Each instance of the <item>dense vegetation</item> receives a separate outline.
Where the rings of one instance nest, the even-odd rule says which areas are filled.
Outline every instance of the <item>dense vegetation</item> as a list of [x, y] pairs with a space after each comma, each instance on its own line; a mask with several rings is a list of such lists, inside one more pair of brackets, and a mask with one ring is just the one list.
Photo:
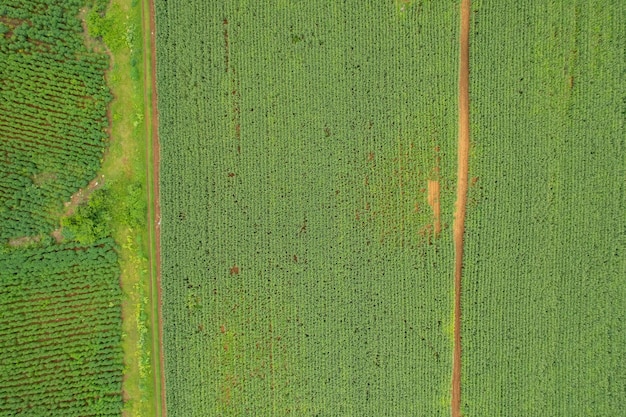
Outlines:
[[108, 55], [96, 52], [86, 46], [78, 9], [87, 3], [83, 0], [1, 0], [0, 6], [0, 122], [0, 240], [50, 233], [58, 223], [59, 215], [63, 213], [63, 203], [69, 200], [70, 196], [94, 178], [106, 145], [108, 121], [106, 115], [106, 107], [111, 97], [105, 83], [104, 72], [108, 67]]
[[121, 388], [120, 305], [119, 270], [116, 253], [110, 240], [103, 240], [86, 247], [74, 244], [54, 245], [41, 249], [17, 249], [0, 254], [0, 280], [2, 287], [0, 294], [0, 409], [1, 416], [119, 416], [121, 407]]
[[[103, 201], [104, 189], [87, 207], [79, 207], [76, 214], [68, 219], [64, 204], [95, 177], [107, 144], [107, 105], [111, 98], [104, 76], [108, 63], [107, 55], [95, 49], [93, 40], [85, 37], [81, 17], [90, 5], [101, 12], [106, 2], [70, 0], [0, 0], [0, 353], [0, 416], [119, 416], [122, 405], [121, 385], [122, 376], [120, 293], [118, 255], [109, 236], [107, 216], [112, 211]], [[65, 236], [57, 232], [64, 217]]]
[[470, 195], [475, 204], [468, 211], [463, 301], [463, 411], [465, 416], [623, 416], [626, 391], [626, 268], [624, 216], [626, 212], [626, 101], [626, 24], [626, 2], [594, 1], [507, 2], [483, 0], [473, 2], [470, 91], [473, 148], [472, 175], [479, 178]]
[[[455, 0], [411, 4], [391, 1], [301, 2], [162, 1], [157, 1], [157, 42], [161, 156], [161, 184], [165, 367], [168, 416], [326, 415], [382, 416], [449, 415], [453, 249], [451, 229], [456, 169], [456, 93], [458, 41], [458, 6]], [[440, 199], [441, 225], [433, 218]]]

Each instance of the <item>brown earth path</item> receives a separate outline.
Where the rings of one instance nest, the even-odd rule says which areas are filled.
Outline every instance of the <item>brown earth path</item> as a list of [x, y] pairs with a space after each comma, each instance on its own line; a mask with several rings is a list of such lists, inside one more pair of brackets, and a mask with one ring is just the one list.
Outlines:
[[[150, 270], [155, 275], [150, 281], [152, 308], [153, 355], [158, 355], [158, 367], [153, 367], [155, 395], [160, 396], [160, 401], [155, 406], [157, 416], [165, 417], [167, 414], [166, 405], [163, 340], [162, 299], [161, 274], [160, 230], [159, 171], [159, 149], [157, 95], [156, 82], [156, 18], [154, 0], [145, 0], [142, 4], [142, 15], [144, 24], [144, 47], [149, 46], [150, 54], [150, 61], [144, 58], [144, 100], [146, 104], [150, 103], [150, 117], [146, 117], [146, 132], [151, 134], [150, 142], [146, 144], [152, 146], [151, 152], [146, 152], [147, 157], [148, 181], [152, 180], [152, 184], [148, 184], [148, 226], [150, 245]], [[149, 23], [146, 27], [146, 17]], [[149, 34], [149, 41], [145, 38]], [[159, 336], [154, 337], [155, 333]]]
[[457, 195], [454, 225], [455, 264], [454, 287], [454, 343], [451, 400], [451, 417], [461, 417], [461, 287], [463, 259], [463, 242], [465, 223], [468, 183], [469, 148], [470, 143], [469, 106], [469, 36], [470, 14], [470, 0], [461, 0], [459, 83], [459, 96], [458, 101], [459, 109], [458, 158], [458, 172]]

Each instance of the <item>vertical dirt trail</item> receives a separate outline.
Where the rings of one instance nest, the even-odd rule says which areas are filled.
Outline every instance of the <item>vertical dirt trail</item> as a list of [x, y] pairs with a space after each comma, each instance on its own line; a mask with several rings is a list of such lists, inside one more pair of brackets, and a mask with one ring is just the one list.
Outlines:
[[455, 267], [454, 282], [454, 343], [451, 400], [451, 417], [461, 417], [461, 285], [463, 258], [463, 243], [468, 185], [468, 168], [470, 137], [469, 114], [469, 36], [470, 14], [470, 0], [461, 0], [459, 83], [459, 100], [458, 169], [457, 197], [454, 224]]
[[163, 341], [162, 297], [161, 274], [160, 226], [161, 215], [160, 211], [159, 184], [160, 148], [158, 134], [158, 119], [156, 73], [156, 17], [154, 0], [149, 0], [150, 25], [151, 73], [151, 81], [152, 139], [153, 153], [152, 157], [153, 167], [153, 194], [155, 211], [154, 216], [155, 224], [155, 252], [158, 313], [159, 355], [160, 369], [159, 388], [161, 399], [161, 408], [160, 413], [162, 417], [167, 416], [166, 407], [164, 359]]
[[[146, 130], [152, 134], [146, 143], [153, 148], [150, 161], [150, 152], [147, 153], [148, 159], [147, 169], [153, 171], [147, 173], [147, 178], [152, 179], [152, 184], [148, 188], [148, 228], [150, 243], [154, 248], [154, 253], [150, 252], [150, 271], [156, 271], [156, 277], [151, 279], [152, 319], [152, 325], [153, 333], [158, 333], [158, 338], [153, 338], [153, 354], [158, 356], [158, 370], [153, 369], [154, 377], [154, 388], [160, 399], [155, 406], [157, 417], [166, 417], [166, 404], [163, 341], [162, 296], [161, 283], [160, 222], [161, 218], [159, 196], [159, 159], [158, 118], [156, 81], [156, 17], [154, 0], [145, 0], [142, 4], [142, 19], [144, 23], [144, 39], [144, 45], [150, 48], [150, 62], [144, 58], [144, 103], [149, 104], [150, 117], [146, 117]], [[148, 88], [151, 94], [148, 100]], [[146, 17], [149, 23], [146, 28]], [[150, 224], [153, 220], [155, 224]], [[157, 313], [155, 318], [155, 309]]]

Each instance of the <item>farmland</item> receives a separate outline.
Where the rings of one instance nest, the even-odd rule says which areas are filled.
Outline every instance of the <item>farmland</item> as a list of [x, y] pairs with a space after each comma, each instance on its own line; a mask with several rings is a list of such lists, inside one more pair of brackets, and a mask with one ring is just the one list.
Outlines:
[[[619, 415], [626, 371], [621, 359], [626, 352], [623, 215], [624, 211], [624, 52], [626, 7], [609, 2], [499, 2], [478, 0], [471, 4], [469, 67], [470, 115], [469, 176], [456, 169], [456, 152], [468, 144], [457, 140], [460, 2], [359, 2], [300, 4], [293, 2], [186, 2], [156, 1], [161, 154], [161, 189], [167, 408], [170, 415], [299, 415], [449, 415], [453, 345], [463, 357], [460, 385], [453, 385], [464, 416]], [[456, 181], [469, 185], [463, 264], [457, 263], [455, 281], [455, 252], [463, 253], [463, 242], [451, 240]], [[462, 336], [452, 334], [454, 307]], [[455, 289], [462, 302], [453, 306]]]
[[157, 43], [161, 157], [161, 232], [164, 340], [168, 416], [319, 415], [449, 415], [452, 344], [452, 287], [454, 252], [451, 230], [455, 195], [457, 115], [458, 5], [455, 1], [415, 4], [352, 1], [329, 4], [273, 2], [157, 2]]
[[104, 78], [110, 61], [97, 42], [86, 35], [84, 19], [87, 5], [97, 12], [103, 11], [104, 1], [53, 0], [43, 1], [10, 0], [0, 2], [0, 283], [0, 416], [117, 416], [122, 410], [122, 379], [123, 375], [120, 274], [117, 246], [110, 237], [113, 214], [127, 222], [132, 216], [126, 206], [113, 203], [111, 190], [98, 172], [108, 144], [109, 130], [107, 107], [112, 98]]
[[7, 416], [19, 415], [38, 416], [83, 416], [87, 415], [118, 416], [121, 409], [121, 379], [122, 361], [120, 340], [119, 269], [111, 240], [103, 240], [88, 246], [65, 244], [43, 249], [19, 249], [0, 254], [2, 291], [0, 297], [0, 415]]
[[0, 2], [0, 77], [2, 81], [0, 92], [0, 193], [3, 203], [0, 209], [0, 240], [51, 233], [63, 211], [63, 202], [68, 201], [75, 192], [94, 178], [106, 145], [106, 106], [111, 97], [102, 74], [109, 65], [107, 56], [88, 50], [84, 44], [82, 22], [77, 18], [80, 1], [43, 2], [27, 0], [20, 1]]
[[626, 381], [626, 258], [624, 251], [625, 178], [626, 133], [624, 123], [626, 15], [625, 3], [601, 1], [503, 2], [485, 0], [473, 2], [470, 76], [472, 157], [469, 173], [476, 181], [470, 192], [467, 220], [463, 302], [463, 412], [465, 416], [623, 416]]
[[626, 24], [626, 3], [614, 1], [376, 0], [0, 0], [0, 416], [64, 417], [81, 416], [168, 417], [243, 416], [470, 417], [621, 416], [626, 393]]

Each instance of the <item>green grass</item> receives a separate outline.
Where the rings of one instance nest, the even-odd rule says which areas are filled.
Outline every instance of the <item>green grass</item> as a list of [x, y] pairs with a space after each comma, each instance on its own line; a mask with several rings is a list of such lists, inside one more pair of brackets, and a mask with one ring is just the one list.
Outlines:
[[152, 403], [155, 417], [159, 417], [165, 413], [165, 406], [162, 402], [162, 395], [161, 390], [164, 386], [164, 382], [161, 377], [163, 373], [161, 366], [160, 354], [162, 350], [160, 335], [161, 329], [159, 325], [160, 308], [157, 288], [161, 285], [158, 280], [158, 271], [161, 266], [157, 264], [157, 247], [161, 243], [157, 240], [155, 227], [160, 221], [156, 216], [154, 204], [159, 197], [154, 187], [154, 178], [156, 174], [153, 169], [153, 165], [155, 156], [152, 142], [153, 132], [152, 120], [153, 114], [152, 102], [153, 94], [157, 94], [152, 89], [152, 55], [150, 31], [150, 0], [143, 0], [141, 4], [142, 9], [143, 57], [144, 106], [146, 121], [145, 126], [146, 132], [144, 136], [146, 153], [146, 181], [147, 199], [154, 209], [148, 211], [148, 240], [147, 238], [149, 256], [151, 260], [150, 265], [150, 293], [149, 297], [150, 303], [150, 334], [152, 345], [152, 359], [151, 366], [153, 378], [152, 383]]
[[626, 89], [624, 74], [626, 35], [626, 5], [607, 1], [577, 2], [500, 2], [483, 0], [473, 2], [470, 87], [473, 153], [470, 171], [479, 180], [470, 192], [471, 205], [468, 211], [463, 300], [463, 408], [465, 416], [622, 416], [626, 376], [626, 258], [624, 254], [624, 214], [626, 210], [624, 100]]
[[[458, 5], [456, 1], [408, 4], [404, 10], [394, 2], [204, 2], [181, 3], [157, 1], [158, 70], [161, 153], [161, 182], [165, 366], [167, 386], [167, 409], [169, 417], [274, 415], [313, 416], [448, 416], [452, 349], [451, 320], [453, 281], [452, 212], [455, 199], [458, 41]], [[426, 197], [428, 180], [440, 181], [443, 231], [437, 237], [432, 234], [433, 214]]]
[[144, 20], [147, 16], [142, 11], [143, 3], [112, 0], [98, 30], [89, 29], [93, 34], [100, 35], [111, 49], [113, 65], [108, 74], [108, 82], [115, 98], [111, 104], [112, 138], [108, 153], [104, 161], [102, 171], [109, 185], [111, 201], [115, 213], [111, 226], [114, 231], [114, 236], [120, 247], [122, 274], [124, 332], [122, 342], [125, 355], [125, 377], [123, 387], [126, 399], [124, 409], [126, 416], [159, 416], [161, 410], [159, 387], [155, 387], [155, 374], [159, 376], [158, 349], [158, 332], [153, 322], [159, 312], [151, 290], [155, 276], [155, 267], [149, 260], [154, 252], [154, 245], [148, 227], [154, 227], [154, 218], [146, 218], [147, 204], [153, 204], [150, 197], [152, 184], [150, 113], [150, 85], [144, 86], [145, 62], [149, 62], [150, 49], [144, 36], [147, 31]]

